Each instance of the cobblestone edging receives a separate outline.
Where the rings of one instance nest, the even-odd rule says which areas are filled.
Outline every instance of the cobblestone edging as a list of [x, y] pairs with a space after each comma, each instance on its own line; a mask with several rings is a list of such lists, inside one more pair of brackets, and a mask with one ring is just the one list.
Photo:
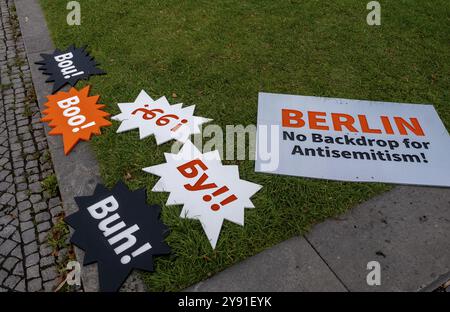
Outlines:
[[52, 291], [60, 281], [58, 266], [67, 256], [69, 250], [65, 248], [57, 251], [48, 239], [55, 224], [59, 222], [63, 212], [60, 196], [56, 191], [47, 188], [56, 188], [56, 180], [43, 126], [40, 120], [41, 116], [35, 95], [23, 40], [21, 35], [13, 1], [9, 0], [1, 0], [0, 5], [1, 16], [0, 35], [1, 95], [0, 102], [0, 291]]

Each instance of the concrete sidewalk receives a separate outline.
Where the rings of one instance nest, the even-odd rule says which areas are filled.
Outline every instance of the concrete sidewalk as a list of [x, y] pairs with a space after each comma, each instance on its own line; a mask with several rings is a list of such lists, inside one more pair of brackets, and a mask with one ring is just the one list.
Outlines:
[[[378, 291], [432, 291], [450, 279], [450, 189], [400, 186], [387, 193], [372, 199], [352, 209], [338, 219], [330, 220], [316, 226], [304, 237], [298, 237], [284, 242], [222, 272], [205, 281], [187, 289], [187, 291]], [[375, 260], [381, 264], [381, 286], [369, 286], [366, 281], [367, 273], [367, 263]]]

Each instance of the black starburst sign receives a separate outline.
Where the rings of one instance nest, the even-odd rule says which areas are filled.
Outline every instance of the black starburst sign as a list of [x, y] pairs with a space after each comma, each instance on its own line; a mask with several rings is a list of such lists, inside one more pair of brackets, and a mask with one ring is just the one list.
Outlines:
[[159, 219], [160, 207], [156, 205], [148, 206], [146, 202], [146, 192], [142, 189], [132, 192], [120, 181], [112, 190], [108, 190], [102, 185], [98, 184], [92, 196], [76, 197], [75, 200], [80, 210], [64, 219], [75, 230], [71, 242], [85, 251], [84, 266], [97, 261], [101, 291], [117, 291], [134, 268], [146, 271], [153, 271], [153, 256], [170, 254], [170, 247], [163, 241], [169, 230]]
[[53, 94], [67, 84], [68, 84], [74, 87], [79, 80], [87, 79], [91, 76], [105, 74], [105, 72], [97, 67], [99, 65], [92, 56], [87, 52], [86, 47], [82, 48], [77, 48], [73, 45], [64, 51], [57, 49], [51, 54], [41, 54], [43, 59], [35, 64], [43, 65], [39, 69], [43, 71], [43, 73], [50, 76], [46, 82], [54, 82], [53, 90]]

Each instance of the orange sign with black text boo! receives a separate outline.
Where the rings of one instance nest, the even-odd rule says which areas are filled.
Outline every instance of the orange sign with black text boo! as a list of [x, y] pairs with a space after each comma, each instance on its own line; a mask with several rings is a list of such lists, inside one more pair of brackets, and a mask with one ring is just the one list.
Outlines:
[[97, 103], [99, 96], [89, 96], [90, 85], [80, 90], [72, 88], [67, 92], [62, 91], [55, 94], [47, 96], [48, 102], [44, 104], [47, 108], [43, 111], [44, 117], [40, 120], [48, 122], [49, 126], [53, 128], [49, 133], [51, 135], [62, 135], [64, 146], [64, 153], [67, 155], [72, 150], [79, 140], [89, 140], [93, 134], [99, 135], [101, 132], [100, 128], [106, 126], [110, 126], [111, 122], [104, 118], [110, 115], [101, 109], [105, 106]]

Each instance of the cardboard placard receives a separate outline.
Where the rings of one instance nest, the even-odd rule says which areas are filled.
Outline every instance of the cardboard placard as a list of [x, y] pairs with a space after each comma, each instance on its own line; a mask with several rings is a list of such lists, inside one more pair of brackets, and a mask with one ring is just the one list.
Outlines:
[[260, 93], [258, 108], [258, 133], [256, 171], [296, 176], [336, 180], [367, 182], [382, 182], [408, 184], [442, 186], [450, 186], [450, 163], [447, 158], [450, 152], [450, 138], [446, 129], [432, 105], [404, 104], [301, 96], [265, 93]]
[[156, 205], [148, 206], [146, 202], [146, 193], [144, 189], [132, 192], [122, 183], [118, 183], [112, 190], [108, 190], [102, 185], [98, 184], [93, 195], [74, 198], [80, 210], [64, 219], [75, 231], [71, 239], [72, 243], [85, 251], [84, 266], [97, 261], [101, 291], [117, 291], [134, 268], [146, 271], [153, 271], [153, 256], [170, 254], [170, 247], [163, 241], [169, 230], [159, 219], [160, 207]]
[[47, 108], [43, 112], [44, 116], [41, 120], [49, 123], [49, 126], [53, 128], [49, 133], [51, 135], [62, 135], [64, 144], [64, 152], [66, 155], [72, 150], [79, 140], [89, 140], [93, 134], [100, 135], [101, 133], [100, 127], [109, 126], [112, 124], [105, 117], [109, 116], [109, 113], [103, 111], [104, 105], [97, 103], [99, 96], [89, 96], [90, 85], [80, 90], [72, 88], [67, 92], [61, 91], [53, 95], [47, 96], [48, 102], [44, 104]]
[[159, 145], [174, 139], [180, 142], [186, 142], [192, 134], [200, 133], [200, 126], [204, 123], [211, 121], [210, 119], [194, 116], [195, 105], [183, 108], [181, 103], [179, 104], [170, 105], [166, 98], [162, 97], [157, 100], [153, 100], [143, 89], [134, 103], [118, 103], [121, 113], [112, 117], [113, 120], [122, 121], [117, 131], [119, 133], [139, 128], [140, 140], [154, 134], [157, 144]]
[[82, 48], [77, 48], [73, 45], [64, 51], [57, 49], [51, 54], [41, 54], [43, 59], [35, 64], [42, 65], [39, 69], [45, 74], [50, 76], [46, 82], [54, 82], [52, 94], [59, 90], [67, 84], [68, 84], [74, 87], [79, 80], [87, 80], [90, 76], [106, 74], [105, 72], [98, 68], [98, 64], [92, 56], [87, 52], [86, 47]]
[[146, 168], [142, 170], [162, 177], [151, 191], [158, 192], [170, 192], [166, 205], [184, 205], [180, 218], [196, 219], [200, 221], [213, 249], [216, 245], [224, 219], [244, 226], [244, 208], [255, 208], [250, 199], [262, 186], [240, 179], [238, 166], [228, 166], [222, 165], [218, 151], [202, 154], [191, 141], [187, 141], [178, 154], [165, 153], [166, 163]]

